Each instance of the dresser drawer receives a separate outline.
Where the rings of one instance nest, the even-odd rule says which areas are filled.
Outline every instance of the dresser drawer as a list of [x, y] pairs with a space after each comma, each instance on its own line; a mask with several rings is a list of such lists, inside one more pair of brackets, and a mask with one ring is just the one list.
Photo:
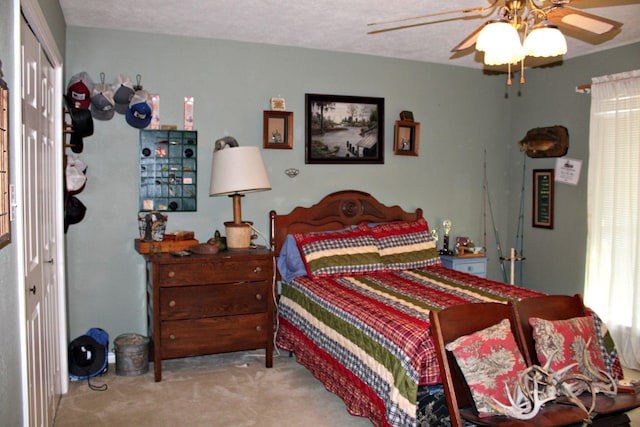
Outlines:
[[265, 347], [270, 336], [267, 313], [188, 320], [162, 321], [161, 326], [161, 358], [170, 358], [209, 354], [213, 353], [256, 349]]
[[228, 284], [175, 287], [165, 287], [160, 289], [160, 316], [162, 320], [168, 320], [222, 316], [255, 313], [263, 313], [267, 311], [270, 294], [270, 282], [251, 282]]
[[160, 286], [180, 286], [200, 284], [246, 281], [271, 280], [272, 272], [271, 258], [267, 259], [250, 259], [239, 261], [211, 262], [207, 262], [183, 264], [172, 264], [160, 265], [158, 269], [158, 279]]

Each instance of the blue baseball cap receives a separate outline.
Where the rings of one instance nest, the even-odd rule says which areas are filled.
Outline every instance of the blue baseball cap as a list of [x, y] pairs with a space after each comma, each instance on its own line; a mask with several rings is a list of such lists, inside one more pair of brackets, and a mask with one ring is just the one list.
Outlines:
[[140, 129], [144, 129], [150, 124], [152, 117], [151, 97], [146, 90], [141, 89], [141, 90], [136, 91], [130, 102], [128, 110], [126, 112], [126, 122], [133, 127]]

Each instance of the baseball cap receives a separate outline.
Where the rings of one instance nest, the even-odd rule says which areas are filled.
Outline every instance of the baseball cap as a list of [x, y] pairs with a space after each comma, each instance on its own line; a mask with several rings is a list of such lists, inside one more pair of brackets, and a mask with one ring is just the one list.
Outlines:
[[83, 150], [83, 138], [92, 135], [94, 131], [93, 120], [90, 110], [79, 108], [74, 108], [71, 100], [67, 95], [64, 98], [71, 121], [71, 131], [70, 138], [71, 150], [75, 153], [81, 153]]
[[69, 82], [67, 90], [67, 97], [71, 100], [72, 104], [75, 108], [87, 109], [90, 107], [91, 99], [91, 93], [94, 84], [88, 73], [83, 71], [72, 76]]
[[115, 104], [115, 111], [121, 114], [125, 114], [129, 107], [130, 102], [135, 92], [131, 79], [127, 76], [123, 74], [119, 74], [116, 78], [113, 85], [113, 97]]
[[149, 94], [146, 90], [143, 89], [136, 91], [130, 102], [128, 110], [126, 112], [126, 122], [133, 127], [140, 129], [146, 128], [151, 123], [152, 113], [151, 98]]
[[105, 121], [112, 119], [115, 113], [115, 102], [113, 98], [113, 92], [110, 84], [99, 83], [101, 84], [95, 84], [92, 92], [91, 103], [91, 112], [94, 119]]
[[71, 195], [67, 199], [65, 206], [64, 213], [64, 230], [66, 234], [70, 225], [79, 223], [84, 219], [87, 209], [85, 205], [75, 196]]

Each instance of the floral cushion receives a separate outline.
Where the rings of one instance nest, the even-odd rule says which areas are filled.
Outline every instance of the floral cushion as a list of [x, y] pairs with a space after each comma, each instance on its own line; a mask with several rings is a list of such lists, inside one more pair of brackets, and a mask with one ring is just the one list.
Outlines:
[[[577, 373], [582, 373], [589, 376], [588, 371], [585, 367], [585, 363], [590, 363], [600, 370], [606, 370], [605, 366], [595, 333], [595, 329], [591, 317], [587, 316], [563, 320], [557, 320], [551, 321], [533, 317], [528, 320], [532, 327], [537, 356], [541, 365], [545, 365], [549, 358], [553, 357], [549, 367], [553, 372], [573, 363], [579, 364], [572, 370]], [[584, 357], [587, 344], [590, 344], [586, 353], [587, 358]]]
[[402, 221], [383, 223], [369, 227], [375, 240], [381, 260], [389, 270], [400, 270], [420, 268], [440, 262], [439, 253], [436, 247], [436, 243], [430, 235], [428, 225], [424, 217], [414, 221]]
[[359, 228], [337, 231], [306, 233], [295, 233], [294, 236], [305, 265], [309, 277], [321, 277], [345, 275], [358, 275], [383, 270], [385, 267], [381, 260], [373, 237], [369, 229]]
[[499, 414], [492, 406], [494, 399], [503, 404], [509, 406], [507, 387], [512, 393], [517, 383], [518, 374], [527, 368], [512, 331], [509, 319], [504, 319], [499, 323], [472, 334], [461, 337], [446, 345], [446, 349], [452, 352], [470, 389], [479, 417], [486, 417]]

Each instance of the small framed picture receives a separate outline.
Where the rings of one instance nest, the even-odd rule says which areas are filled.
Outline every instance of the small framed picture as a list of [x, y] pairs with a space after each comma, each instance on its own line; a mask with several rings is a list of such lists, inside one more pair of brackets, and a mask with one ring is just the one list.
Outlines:
[[264, 111], [263, 118], [263, 148], [282, 149], [293, 149], [293, 112], [279, 111], [270, 110], [272, 111]]
[[278, 111], [284, 111], [286, 110], [285, 105], [285, 99], [283, 98], [271, 98], [271, 110]]
[[420, 126], [420, 122], [401, 120], [395, 122], [394, 153], [397, 155], [418, 156], [419, 148]]
[[400, 112], [400, 120], [405, 121], [414, 121], [414, 117], [412, 112], [404, 110]]

